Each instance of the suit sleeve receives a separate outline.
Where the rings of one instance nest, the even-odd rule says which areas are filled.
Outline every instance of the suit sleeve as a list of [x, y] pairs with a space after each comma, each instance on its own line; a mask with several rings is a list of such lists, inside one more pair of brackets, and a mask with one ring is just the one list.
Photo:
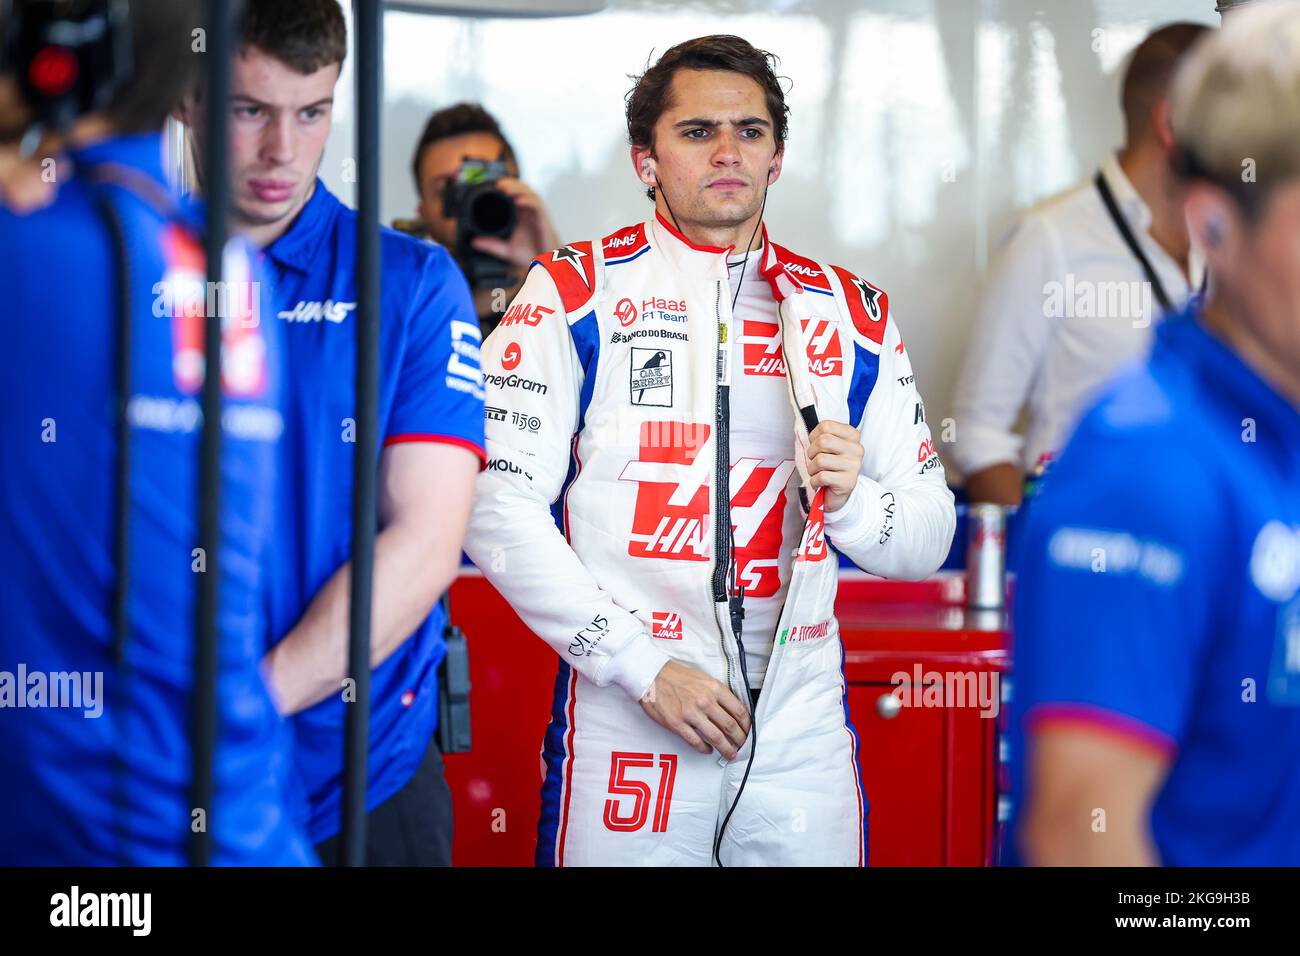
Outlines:
[[1042, 368], [1055, 325], [1044, 312], [1044, 285], [1065, 275], [1057, 240], [1049, 225], [1038, 217], [1029, 217], [1018, 224], [994, 262], [986, 282], [954, 397], [957, 441], [953, 443], [954, 464], [967, 476], [998, 464], [1011, 463], [1021, 469], [1024, 440], [1013, 428]]
[[889, 314], [881, 349], [878, 376], [860, 421], [853, 424], [859, 429], [864, 450], [861, 472], [852, 495], [837, 511], [826, 513], [826, 531], [833, 545], [863, 570], [884, 577], [907, 580], [919, 580], [939, 569], [949, 552], [956, 525], [954, 500], [924, 416], [924, 408], [895, 318]]
[[600, 686], [615, 684], [639, 700], [669, 658], [652, 644], [643, 624], [598, 586], [555, 523], [550, 507], [560, 498], [569, 471], [572, 441], [579, 424], [580, 391], [586, 374], [556, 284], [543, 267], [535, 264], [511, 306], [512, 324], [499, 326], [486, 340], [482, 354], [487, 396], [486, 436], [488, 467], [479, 477], [466, 545], [468, 555], [532, 630], [555, 649], [563, 661]]

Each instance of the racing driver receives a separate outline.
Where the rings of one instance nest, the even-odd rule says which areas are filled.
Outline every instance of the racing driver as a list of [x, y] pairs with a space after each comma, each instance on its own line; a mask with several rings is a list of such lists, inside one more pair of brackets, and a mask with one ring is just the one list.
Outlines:
[[530, 627], [560, 655], [553, 714], [544, 745], [546, 767], [537, 858], [542, 865], [864, 865], [867, 809], [858, 772], [856, 735], [848, 719], [838, 626], [833, 614], [838, 565], [828, 543], [876, 575], [914, 580], [935, 572], [949, 551], [956, 516], [902, 341], [883, 291], [846, 270], [798, 255], [770, 240], [762, 221], [767, 188], [780, 177], [788, 114], [770, 55], [733, 36], [708, 36], [674, 46], [639, 78], [627, 101], [631, 164], [656, 205], [653, 219], [541, 255], [485, 348], [488, 467], [480, 476], [467, 545], [469, 554]]

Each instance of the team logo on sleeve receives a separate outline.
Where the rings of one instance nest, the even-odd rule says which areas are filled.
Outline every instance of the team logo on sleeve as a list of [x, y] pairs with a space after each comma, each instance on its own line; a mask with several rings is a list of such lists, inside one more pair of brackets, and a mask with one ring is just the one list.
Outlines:
[[514, 303], [509, 307], [499, 323], [503, 328], [521, 324], [530, 327], [536, 327], [545, 318], [554, 313], [554, 310], [544, 306], [525, 303]]
[[668, 348], [641, 348], [633, 346], [631, 350], [630, 391], [632, 405], [671, 407], [673, 403], [672, 378], [672, 350]]
[[678, 613], [654, 611], [652, 617], [652, 638], [668, 640], [683, 640], [682, 618]]
[[460, 320], [452, 320], [450, 324], [451, 342], [451, 353], [447, 366], [446, 384], [448, 388], [469, 394], [482, 402], [485, 397], [484, 382], [480, 364], [481, 331], [478, 324]]

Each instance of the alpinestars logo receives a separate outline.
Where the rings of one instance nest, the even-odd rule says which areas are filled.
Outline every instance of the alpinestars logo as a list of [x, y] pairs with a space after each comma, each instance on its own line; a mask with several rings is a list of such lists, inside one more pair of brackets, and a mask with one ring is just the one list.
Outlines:
[[323, 319], [334, 324], [342, 323], [351, 312], [356, 309], [356, 302], [336, 302], [328, 299], [324, 302], [315, 302], [299, 301], [293, 309], [278, 312], [278, 318], [285, 321], [298, 323], [319, 322]]
[[[638, 482], [628, 553], [633, 557], [697, 561], [708, 561], [712, 520], [709, 497], [710, 461], [699, 454], [711, 434], [711, 425], [647, 422], [641, 426], [639, 459], [627, 463], [619, 479]], [[788, 485], [795, 469], [793, 460], [769, 461], [749, 457], [735, 462], [730, 471], [731, 507], [739, 582], [750, 597], [772, 597], [780, 587], [779, 558]], [[663, 435], [672, 435], [671, 443], [665, 444]]]
[[[782, 338], [779, 323], [746, 319], [740, 341], [743, 346], [744, 370], [747, 375], [784, 377], [787, 373], [782, 352]], [[802, 321], [810, 372], [822, 377], [842, 374], [843, 360], [835, 324], [826, 318], [816, 317]]]
[[855, 277], [852, 281], [860, 296], [868, 317], [872, 322], [880, 322], [882, 315], [879, 305], [879, 301], [882, 291], [863, 279]]

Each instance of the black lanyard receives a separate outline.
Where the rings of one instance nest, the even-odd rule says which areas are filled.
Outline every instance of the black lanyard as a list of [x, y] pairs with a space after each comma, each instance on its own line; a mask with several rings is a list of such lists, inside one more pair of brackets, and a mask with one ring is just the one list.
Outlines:
[[1168, 313], [1173, 311], [1173, 305], [1148, 258], [1138, 243], [1127, 221], [1120, 211], [1114, 196], [1102, 172], [1098, 172], [1094, 181], [1095, 185], [1110, 216], [1121, 236], [1142, 268], [1153, 289], [1154, 294], [1163, 311]]

